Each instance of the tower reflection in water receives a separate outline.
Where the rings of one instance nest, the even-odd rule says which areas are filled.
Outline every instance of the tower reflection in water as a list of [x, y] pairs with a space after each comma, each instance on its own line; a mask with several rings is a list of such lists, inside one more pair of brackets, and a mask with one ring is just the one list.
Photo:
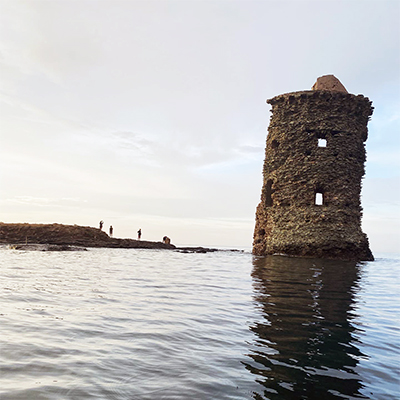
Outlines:
[[260, 319], [251, 324], [250, 328], [255, 334], [255, 340], [251, 347], [250, 361], [245, 363], [246, 368], [256, 375], [256, 379], [263, 387], [260, 393], [254, 393], [254, 399], [355, 399], [366, 398], [361, 392], [362, 384], [355, 370], [359, 358], [363, 356], [357, 346], [358, 329], [352, 321], [356, 316], [355, 303], [362, 266], [352, 262], [325, 260], [292, 258], [277, 256], [270, 256], [263, 258], [253, 258], [253, 279], [255, 303], [260, 312]]

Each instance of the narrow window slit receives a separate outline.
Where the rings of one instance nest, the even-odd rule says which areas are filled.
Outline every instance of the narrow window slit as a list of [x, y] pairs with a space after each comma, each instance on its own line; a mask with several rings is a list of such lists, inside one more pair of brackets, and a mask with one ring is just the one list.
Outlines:
[[266, 197], [265, 202], [266, 206], [269, 207], [273, 205], [272, 198], [272, 196], [271, 196], [274, 191], [272, 187], [273, 182], [272, 180], [268, 180], [266, 184], [265, 193]]

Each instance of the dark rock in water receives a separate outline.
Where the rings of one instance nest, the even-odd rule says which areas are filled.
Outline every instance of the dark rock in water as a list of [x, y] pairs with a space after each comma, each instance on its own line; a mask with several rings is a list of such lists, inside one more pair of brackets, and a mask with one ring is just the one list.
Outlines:
[[326, 76], [318, 79], [312, 90], [279, 95], [267, 101], [273, 107], [266, 144], [261, 201], [257, 207], [253, 246], [253, 253], [257, 255], [284, 254], [295, 256], [356, 260], [373, 260], [367, 237], [361, 230], [361, 219], [362, 211], [360, 198], [361, 184], [366, 156], [364, 143], [367, 138], [367, 124], [373, 108], [369, 99], [361, 95], [349, 94], [340, 82], [333, 76]]
[[202, 253], [215, 252], [220, 250], [218, 249], [212, 248], [194, 247], [180, 247], [176, 248], [176, 251], [183, 253]]

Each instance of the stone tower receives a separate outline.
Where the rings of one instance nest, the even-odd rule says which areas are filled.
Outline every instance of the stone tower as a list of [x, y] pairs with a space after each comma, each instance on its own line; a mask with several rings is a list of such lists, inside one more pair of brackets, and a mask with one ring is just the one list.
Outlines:
[[272, 114], [268, 131], [263, 172], [263, 185], [260, 203], [257, 207], [253, 246], [253, 253], [257, 255], [282, 254], [297, 256], [359, 260], [373, 260], [367, 237], [361, 230], [362, 209], [360, 200], [361, 180], [365, 172], [364, 167], [366, 156], [364, 143], [367, 138], [367, 123], [373, 111], [372, 103], [365, 96], [349, 94], [342, 84], [332, 74], [318, 78], [311, 91], [296, 92], [279, 95], [267, 101], [272, 107]]

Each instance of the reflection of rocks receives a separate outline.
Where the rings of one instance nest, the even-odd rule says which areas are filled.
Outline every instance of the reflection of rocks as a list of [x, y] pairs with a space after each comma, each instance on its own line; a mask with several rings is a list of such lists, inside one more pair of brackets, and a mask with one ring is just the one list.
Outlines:
[[36, 251], [86, 251], [86, 248], [82, 247], [73, 246], [65, 245], [59, 245], [39, 244], [24, 244], [20, 245], [10, 245], [10, 248], [14, 250]]
[[356, 397], [363, 398], [360, 392], [362, 386], [355, 371], [358, 357], [362, 356], [357, 346], [357, 341], [354, 337], [356, 329], [350, 320], [355, 317], [352, 313], [358, 277], [358, 268], [355, 263], [339, 261], [270, 256], [265, 258], [255, 259], [253, 272], [255, 299], [262, 314], [262, 318], [250, 327], [256, 336], [254, 346], [250, 355], [251, 360], [246, 365], [264, 387], [263, 395], [257, 394], [256, 399], [339, 399]]

